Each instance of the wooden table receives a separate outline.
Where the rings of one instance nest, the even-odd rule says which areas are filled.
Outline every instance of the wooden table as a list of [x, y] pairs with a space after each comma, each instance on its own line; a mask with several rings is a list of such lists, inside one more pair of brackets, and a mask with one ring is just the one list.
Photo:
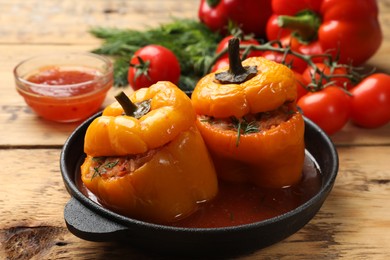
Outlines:
[[[33, 55], [51, 52], [76, 51], [89, 51], [99, 46], [100, 41], [86, 32], [91, 27], [98, 26], [141, 29], [167, 22], [173, 17], [196, 18], [198, 0], [158, 0], [131, 1], [100, 0], [28, 1], [18, 0], [12, 1], [0, 0], [0, 189], [0, 259], [126, 259], [149, 259], [148, 255], [142, 252], [110, 243], [96, 243], [81, 240], [70, 233], [65, 226], [63, 215], [64, 206], [70, 198], [63, 184], [59, 167], [59, 156], [64, 141], [78, 124], [61, 124], [45, 121], [34, 115], [14, 89], [12, 69], [20, 61]], [[318, 214], [300, 231], [281, 242], [250, 255], [242, 256], [243, 259], [390, 259], [390, 123], [380, 129], [366, 130], [350, 125], [331, 137], [337, 146], [340, 159], [340, 170], [333, 190]], [[385, 38], [380, 50], [368, 63], [390, 73], [390, 0], [379, 0], [380, 18]], [[105, 104], [112, 101], [111, 95]]]

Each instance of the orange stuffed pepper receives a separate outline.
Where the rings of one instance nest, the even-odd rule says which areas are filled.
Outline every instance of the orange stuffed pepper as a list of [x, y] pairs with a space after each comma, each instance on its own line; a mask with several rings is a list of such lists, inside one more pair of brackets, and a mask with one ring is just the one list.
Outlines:
[[143, 220], [158, 223], [166, 223], [175, 221], [185, 217], [196, 211], [199, 203], [210, 200], [216, 195], [218, 189], [217, 184], [217, 178], [212, 160], [201, 136], [195, 125], [196, 116], [189, 98], [178, 88], [170, 82], [159, 82], [147, 88], [143, 88], [135, 92], [129, 97], [123, 94], [117, 98], [118, 101], [107, 107], [101, 116], [95, 119], [88, 127], [85, 138], [84, 150], [87, 156], [81, 168], [82, 181], [89, 190], [94, 193], [103, 205], [121, 214]]
[[[294, 73], [284, 65], [273, 62], [260, 57], [248, 58], [241, 63], [238, 50], [238, 42], [234, 40], [231, 44], [236, 47], [229, 46], [230, 67], [207, 75], [200, 80], [193, 91], [192, 100], [197, 116], [196, 124], [204, 139], [212, 155], [219, 178], [233, 182], [247, 182], [264, 187], [281, 187], [293, 185], [300, 181], [302, 174], [305, 153], [304, 140], [304, 121], [302, 115], [297, 111], [295, 79]], [[233, 47], [237, 51], [231, 51]]]

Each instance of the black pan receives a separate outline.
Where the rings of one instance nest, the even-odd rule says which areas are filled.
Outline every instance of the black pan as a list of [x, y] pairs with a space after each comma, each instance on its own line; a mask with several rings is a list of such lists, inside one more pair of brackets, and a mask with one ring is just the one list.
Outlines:
[[82, 159], [86, 156], [83, 151], [84, 137], [87, 128], [94, 118], [101, 114], [97, 114], [80, 125], [70, 136], [64, 144], [60, 159], [60, 165], [64, 184], [72, 197], [65, 207], [64, 212], [64, 218], [69, 231], [80, 238], [91, 241], [116, 241], [134, 247], [161, 254], [173, 254], [181, 256], [202, 256], [219, 255], [229, 256], [251, 252], [263, 248], [280, 241], [295, 233], [311, 220], [319, 210], [332, 188], [338, 171], [338, 154], [329, 137], [316, 125], [305, 117], [305, 137], [306, 149], [314, 158], [318, 164], [322, 177], [322, 186], [319, 192], [305, 203], [291, 211], [276, 217], [255, 223], [232, 227], [218, 228], [181, 228], [149, 223], [129, 218], [110, 211], [89, 199], [77, 188], [75, 175]]

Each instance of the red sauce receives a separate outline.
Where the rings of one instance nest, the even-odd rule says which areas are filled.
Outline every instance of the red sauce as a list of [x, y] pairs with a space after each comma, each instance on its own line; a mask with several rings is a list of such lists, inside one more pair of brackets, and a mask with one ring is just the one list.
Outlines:
[[[82, 68], [74, 68], [64, 70], [57, 67], [53, 66], [40, 69], [36, 74], [30, 76], [25, 80], [35, 84], [26, 84], [29, 90], [25, 91], [18, 89], [19, 93], [23, 96], [29, 106], [40, 116], [49, 120], [66, 122], [83, 120], [98, 111], [104, 100], [107, 92], [112, 85], [112, 79], [97, 80], [101, 75], [97, 70]], [[79, 86], [73, 84], [87, 83]]]
[[[278, 189], [271, 189], [261, 188], [250, 185], [236, 184], [221, 182], [219, 184], [219, 192], [216, 198], [209, 202], [200, 204], [198, 210], [190, 216], [174, 223], [166, 224], [167, 225], [178, 227], [203, 228], [210, 228], [234, 226], [252, 223], [275, 217], [293, 210], [307, 201], [319, 192], [322, 184], [320, 172], [310, 155], [306, 155], [302, 181], [294, 186]], [[76, 183], [80, 190], [88, 197], [98, 203], [96, 197], [84, 187], [80, 178], [80, 172], [78, 171]]]

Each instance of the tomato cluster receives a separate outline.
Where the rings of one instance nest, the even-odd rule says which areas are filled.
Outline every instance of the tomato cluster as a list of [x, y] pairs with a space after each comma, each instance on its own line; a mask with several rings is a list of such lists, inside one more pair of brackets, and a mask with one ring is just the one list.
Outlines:
[[[378, 73], [365, 76], [356, 77], [356, 72], [354, 67], [333, 62], [329, 62], [324, 58], [318, 61], [317, 57], [310, 60], [316, 63], [309, 62], [296, 55], [292, 52], [261, 51], [252, 48], [246, 57], [255, 56], [262, 56], [270, 60], [287, 65], [294, 71], [296, 77], [297, 99], [297, 103], [305, 116], [310, 119], [322, 128], [327, 134], [332, 135], [340, 130], [350, 121], [358, 126], [366, 128], [374, 128], [382, 126], [386, 124], [390, 121], [390, 75], [382, 73]], [[221, 57], [215, 63], [211, 71], [213, 72], [229, 65], [229, 59], [224, 55], [220, 55]], [[219, 44], [216, 51], [216, 54], [226, 51], [227, 46], [226, 42], [233, 37], [228, 35]], [[256, 46], [261, 45], [254, 39], [247, 39], [240, 42], [242, 47], [248, 47], [249, 45]]]
[[[247, 10], [240, 15], [252, 18], [252, 22], [265, 29], [267, 41], [278, 41], [280, 47], [287, 48], [306, 57], [311, 56], [310, 62], [288, 52], [278, 52], [267, 50], [260, 52], [253, 50], [246, 56], [262, 56], [266, 58], [289, 66], [295, 73], [297, 80], [298, 104], [305, 115], [319, 125], [327, 133], [331, 135], [337, 132], [350, 120], [355, 124], [362, 127], [371, 128], [382, 126], [390, 121], [390, 76], [386, 74], [373, 74], [359, 79], [360, 83], [355, 81], [347, 65], [335, 66], [334, 59], [343, 64], [351, 64], [355, 66], [363, 64], [377, 51], [382, 41], [382, 35], [378, 17], [378, 7], [375, 0], [364, 1], [358, 5], [354, 0], [337, 1], [305, 0], [290, 1], [286, 0], [274, 0], [252, 1], [248, 0]], [[199, 9], [199, 16], [200, 20], [215, 31], [227, 33], [223, 26], [229, 17], [228, 3], [239, 1], [209, 0], [202, 0]], [[269, 18], [266, 24], [259, 18], [253, 15], [260, 2], [271, 8], [272, 12], [265, 10], [260, 14]], [[222, 56], [215, 64], [212, 71], [220, 69], [229, 65], [229, 59]], [[258, 45], [255, 39], [248, 40], [241, 41], [241, 46], [250, 45]], [[226, 47], [227, 37], [220, 44], [217, 53]], [[241, 21], [240, 26], [244, 29], [246, 23]], [[240, 11], [236, 8], [231, 12], [236, 14]], [[260, 35], [255, 33], [255, 38]]]
[[[350, 120], [355, 124], [361, 127], [368, 128], [376, 128], [387, 124], [390, 120], [390, 75], [382, 73], [376, 73], [366, 77], [360, 82], [353, 86], [350, 80], [345, 78], [334, 78], [330, 85], [325, 85], [322, 89], [305, 94], [298, 99], [298, 105], [302, 110], [304, 115], [320, 126], [327, 134], [331, 135], [342, 129], [346, 123]], [[305, 71], [303, 77], [307, 76], [307, 71]]]

